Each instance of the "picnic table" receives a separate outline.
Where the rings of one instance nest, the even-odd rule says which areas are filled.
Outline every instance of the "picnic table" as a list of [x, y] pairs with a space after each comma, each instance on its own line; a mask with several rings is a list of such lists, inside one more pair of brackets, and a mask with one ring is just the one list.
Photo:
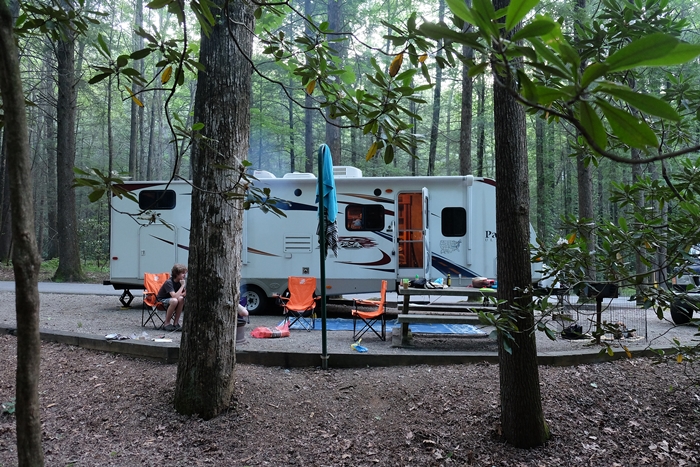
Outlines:
[[[411, 346], [411, 338], [409, 334], [409, 323], [472, 324], [478, 323], [478, 317], [474, 312], [485, 309], [495, 310], [495, 307], [484, 305], [489, 297], [495, 298], [498, 290], [490, 288], [458, 287], [453, 287], [430, 289], [403, 287], [398, 289], [398, 294], [403, 297], [402, 311], [397, 320], [401, 327], [401, 346]], [[447, 314], [410, 314], [410, 300], [411, 296], [463, 297], [484, 299], [477, 305], [456, 307], [454, 312]]]

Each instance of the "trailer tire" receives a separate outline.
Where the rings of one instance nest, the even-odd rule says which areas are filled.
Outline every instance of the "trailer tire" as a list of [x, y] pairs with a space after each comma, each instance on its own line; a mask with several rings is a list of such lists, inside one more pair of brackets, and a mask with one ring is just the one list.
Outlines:
[[697, 307], [689, 301], [680, 299], [675, 299], [672, 304], [670, 309], [672, 320], [676, 325], [681, 325], [689, 323], [693, 317], [694, 311]]
[[246, 308], [251, 315], [260, 314], [267, 310], [269, 303], [267, 295], [258, 286], [248, 285], [243, 293], [247, 300]]

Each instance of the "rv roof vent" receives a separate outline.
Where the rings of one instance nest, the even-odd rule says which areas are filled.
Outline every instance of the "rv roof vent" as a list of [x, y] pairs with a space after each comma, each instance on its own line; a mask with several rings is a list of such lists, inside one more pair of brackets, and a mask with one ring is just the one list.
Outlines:
[[265, 170], [254, 170], [253, 175], [255, 178], [259, 179], [276, 178], [276, 176], [270, 172]]
[[355, 167], [347, 166], [334, 166], [333, 169], [334, 177], [339, 178], [362, 178], [362, 173], [361, 169]]
[[288, 179], [314, 179], [316, 178], [314, 174], [310, 173], [305, 173], [296, 172], [292, 173], [288, 173], [283, 176], [283, 178]]

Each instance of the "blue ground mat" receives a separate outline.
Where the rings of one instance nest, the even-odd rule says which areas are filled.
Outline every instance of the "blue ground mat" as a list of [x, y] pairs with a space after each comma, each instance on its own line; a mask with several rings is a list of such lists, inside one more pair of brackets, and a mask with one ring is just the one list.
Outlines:
[[[446, 334], [481, 336], [487, 336], [486, 332], [480, 330], [475, 326], [467, 324], [436, 324], [412, 323], [410, 326], [411, 331], [415, 333]], [[326, 318], [326, 329], [329, 331], [353, 331], [353, 320], [341, 318]], [[389, 334], [394, 326], [399, 326], [396, 320], [391, 320], [386, 322], [387, 330]], [[314, 331], [320, 331], [322, 327], [321, 319], [317, 317]], [[300, 329], [304, 329], [301, 324], [297, 322], [289, 328], [293, 330]], [[361, 326], [358, 321], [358, 328]]]

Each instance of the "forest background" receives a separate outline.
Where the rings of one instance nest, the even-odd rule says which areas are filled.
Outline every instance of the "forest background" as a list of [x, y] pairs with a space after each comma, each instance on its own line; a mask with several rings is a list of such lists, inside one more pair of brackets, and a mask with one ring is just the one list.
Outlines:
[[[256, 40], [252, 60], [257, 71], [253, 76], [249, 161], [254, 169], [267, 170], [278, 176], [291, 171], [313, 172], [315, 150], [324, 142], [332, 147], [334, 164], [359, 167], [365, 176], [471, 174], [488, 177], [495, 177], [492, 83], [488, 74], [469, 78], [461, 66], [437, 67], [446, 60], [439, 53], [424, 61], [435, 85], [420, 92], [421, 102], [411, 102], [414, 132], [424, 137], [424, 144], [415, 145], [416, 158], [397, 150], [389, 164], [380, 158], [365, 159], [374, 137], [341, 118], [328, 124], [320, 108], [321, 97], [311, 97], [290, 68], [262, 53], [265, 45]], [[105, 51], [109, 50], [111, 59], [144, 48], [143, 37], [134, 33], [135, 28], [153, 26], [164, 36], [177, 40], [182, 34], [175, 21], [163, 11], [145, 8], [141, 1], [127, 2], [85, 3], [85, 9], [102, 11], [104, 19], [75, 38], [74, 77], [68, 85], [75, 89], [75, 166], [86, 170], [96, 168], [136, 180], [164, 180], [175, 174], [188, 180], [191, 171], [188, 147], [182, 143], [178, 159], [163, 106], [169, 91], [163, 88], [140, 94], [139, 88], [114, 76], [89, 85], [106, 61]], [[20, 45], [24, 87], [33, 106], [28, 107], [37, 238], [43, 259], [59, 257], [58, 222], [67, 215], [59, 210], [59, 175], [72, 174], [72, 166], [56, 171], [69, 160], [57, 160], [58, 132], [59, 74], [56, 42], [49, 36], [25, 36]], [[305, 1], [303, 11], [320, 23], [332, 17], [338, 31], [351, 31], [365, 43], [363, 47], [352, 41], [337, 44], [346, 72], [339, 77], [361, 88], [372, 73], [373, 60], [385, 68], [400, 49], [383, 36], [395, 33], [386, 23], [401, 24], [416, 10], [427, 20], [436, 21], [445, 4], [437, 12], [435, 2], [391, 0], [380, 2]], [[555, 240], [562, 234], [560, 218], [578, 213], [577, 153], [574, 128], [563, 125], [548, 125], [532, 114], [527, 119], [532, 222], [541, 240]], [[109, 209], [106, 196], [92, 204], [88, 188], [77, 188], [75, 208], [81, 260], [105, 267], [109, 256]], [[617, 218], [619, 206], [609, 200], [613, 181], [632, 182], [633, 168], [602, 158], [592, 165], [594, 214], [597, 222]], [[0, 145], [0, 197], [0, 258], [7, 261], [12, 247], [4, 143]], [[169, 107], [184, 128], [190, 126], [197, 81], [192, 71], [183, 75], [184, 82], [170, 98]], [[672, 83], [692, 90], [698, 64], [692, 62], [673, 72], [653, 68], [644, 79], [646, 93], [659, 83]], [[292, 14], [257, 22], [256, 31], [271, 30], [291, 36], [305, 27], [299, 17]], [[697, 35], [698, 4], [688, 0], [673, 0], [670, 9], [689, 21], [682, 36], [692, 41]], [[574, 2], [542, 2], [536, 9], [556, 17], [574, 16]], [[153, 77], [162, 71], [153, 55], [133, 62], [144, 76]], [[659, 168], [649, 163], [640, 172], [659, 177]], [[594, 16], [601, 3], [589, 3], [587, 15]], [[681, 163], [670, 159], [668, 169], [672, 174]], [[198, 42], [188, 44], [196, 57]], [[624, 18], [602, 18], [603, 23]]]

